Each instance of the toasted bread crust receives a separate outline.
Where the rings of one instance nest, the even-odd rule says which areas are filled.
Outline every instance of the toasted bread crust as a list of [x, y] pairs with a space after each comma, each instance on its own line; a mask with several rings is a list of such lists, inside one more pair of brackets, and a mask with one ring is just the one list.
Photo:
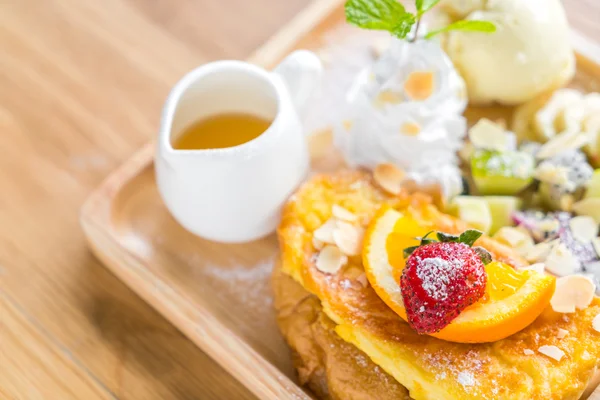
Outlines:
[[[364, 287], [357, 278], [363, 269], [360, 256], [350, 257], [348, 265], [335, 275], [327, 275], [317, 270], [314, 264], [316, 251], [312, 244], [312, 232], [329, 218], [333, 204], [338, 204], [354, 212], [365, 227], [377, 211], [383, 204], [400, 209], [412, 204], [432, 214], [439, 230], [456, 234], [467, 228], [466, 224], [436, 211], [422, 196], [405, 194], [390, 196], [377, 187], [369, 173], [358, 171], [343, 171], [332, 175], [317, 176], [304, 184], [285, 207], [282, 222], [278, 231], [282, 253], [282, 269], [321, 301], [325, 314], [336, 323], [336, 332], [366, 353], [398, 381], [410, 389], [412, 398], [419, 399], [575, 399], [579, 398], [600, 362], [600, 334], [592, 330], [591, 321], [600, 311], [600, 299], [596, 298], [588, 309], [569, 315], [558, 314], [548, 309], [531, 325], [511, 337], [494, 343], [480, 344], [457, 344], [417, 334], [377, 296], [370, 286]], [[488, 249], [496, 258], [516, 266], [525, 264], [524, 260], [510, 249], [488, 238], [482, 238], [479, 243]], [[567, 354], [559, 363], [536, 351], [541, 345], [555, 345]], [[569, 335], [561, 340], [556, 337], [559, 329], [569, 330]], [[534, 355], [525, 355], [525, 349], [534, 350]]]

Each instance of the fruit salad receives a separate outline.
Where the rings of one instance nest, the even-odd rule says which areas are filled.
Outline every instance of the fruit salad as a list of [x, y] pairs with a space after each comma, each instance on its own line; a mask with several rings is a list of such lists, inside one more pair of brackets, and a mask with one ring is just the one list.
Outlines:
[[[470, 129], [465, 149], [461, 154], [465, 179], [469, 184], [464, 193], [450, 201], [446, 211], [466, 221], [472, 226], [515, 249], [531, 263], [544, 263], [546, 271], [560, 277], [575, 274], [585, 275], [600, 288], [600, 240], [597, 236], [600, 219], [600, 170], [594, 171], [595, 156], [590, 148], [591, 138], [600, 132], [585, 132], [586, 123], [597, 106], [595, 96], [581, 94], [568, 88], [542, 100], [537, 99], [531, 104], [526, 104], [516, 111], [514, 125], [517, 133], [510, 132], [500, 124], [482, 119]], [[571, 104], [579, 104], [581, 113], [574, 112]]]

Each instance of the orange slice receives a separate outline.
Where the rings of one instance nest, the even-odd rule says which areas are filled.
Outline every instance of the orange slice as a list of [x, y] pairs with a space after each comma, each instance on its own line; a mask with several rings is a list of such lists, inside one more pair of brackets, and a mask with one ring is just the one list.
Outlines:
[[[516, 270], [509, 265], [498, 262], [492, 262], [485, 267], [488, 277], [485, 296], [476, 303], [466, 309], [446, 327], [432, 336], [452, 342], [471, 343], [493, 342], [507, 337], [521, 330], [533, 322], [548, 305], [555, 289], [555, 278], [532, 270]], [[385, 206], [376, 215], [366, 232], [363, 247], [363, 261], [367, 277], [371, 285], [381, 299], [403, 319], [407, 320], [399, 282], [405, 263], [402, 249], [419, 244], [416, 238], [436, 228], [431, 221], [421, 219], [417, 214], [406, 211], [400, 212]]]

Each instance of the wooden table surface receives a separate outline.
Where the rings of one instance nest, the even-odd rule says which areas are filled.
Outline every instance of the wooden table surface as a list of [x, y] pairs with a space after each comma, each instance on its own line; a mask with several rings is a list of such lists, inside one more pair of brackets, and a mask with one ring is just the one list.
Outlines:
[[[113, 276], [88, 251], [78, 221], [79, 208], [88, 194], [104, 177], [156, 134], [161, 106], [170, 88], [183, 73], [204, 62], [221, 58], [244, 58], [295, 15], [310, 0], [1, 0], [0, 5], [0, 219], [0, 399], [98, 400], [102, 399], [251, 399], [252, 395]], [[600, 41], [600, 3], [596, 0], [565, 0], [571, 23], [596, 41]]]

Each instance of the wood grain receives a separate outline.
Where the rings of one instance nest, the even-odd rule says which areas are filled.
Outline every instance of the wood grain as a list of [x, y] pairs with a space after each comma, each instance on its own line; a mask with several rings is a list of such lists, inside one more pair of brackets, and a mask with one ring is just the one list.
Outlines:
[[[0, 3], [0, 142], [0, 285], [2, 294], [0, 350], [0, 398], [5, 399], [249, 399], [255, 397], [114, 277], [89, 254], [78, 224], [78, 211], [84, 199], [103, 178], [155, 135], [161, 106], [171, 85], [186, 71], [207, 60], [222, 58], [245, 58], [307, 4], [308, 0], [182, 0], [175, 2], [168, 0], [5, 0]], [[600, 41], [600, 4], [594, 0], [565, 0], [571, 22], [596, 41]]]

